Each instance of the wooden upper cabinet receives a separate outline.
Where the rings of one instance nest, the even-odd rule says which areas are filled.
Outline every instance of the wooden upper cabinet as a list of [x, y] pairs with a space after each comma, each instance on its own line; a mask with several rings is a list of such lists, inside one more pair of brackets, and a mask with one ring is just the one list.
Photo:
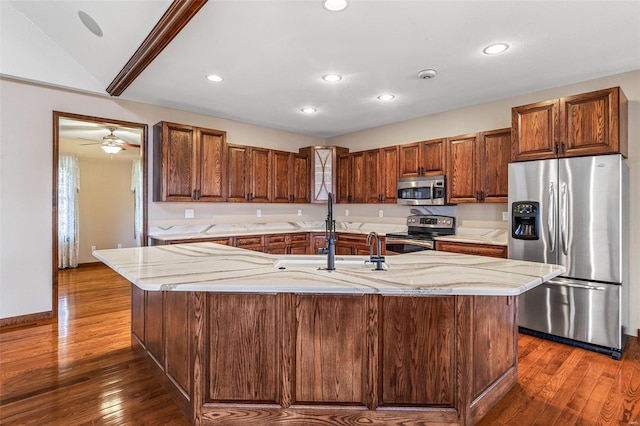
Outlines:
[[567, 97], [560, 99], [560, 142], [561, 156], [579, 156], [599, 154], [620, 153], [626, 157], [628, 149], [628, 102], [626, 96], [618, 87]]
[[365, 169], [363, 181], [364, 188], [365, 203], [376, 203], [381, 202], [381, 182], [383, 170], [382, 169], [382, 154], [380, 149], [370, 150], [364, 151], [365, 159]]
[[507, 202], [508, 192], [508, 165], [510, 156], [511, 128], [506, 128], [447, 139], [448, 148], [447, 185], [449, 203], [502, 202]]
[[351, 159], [351, 173], [352, 183], [351, 181], [352, 193], [351, 202], [356, 203], [363, 203], [366, 201], [365, 182], [365, 151], [360, 151], [349, 154]]
[[250, 156], [251, 160], [249, 165], [251, 172], [249, 182], [249, 193], [250, 201], [259, 202], [272, 202], [271, 176], [272, 164], [272, 151], [268, 149], [252, 147], [250, 149]]
[[159, 122], [154, 127], [154, 201], [225, 201], [226, 173], [225, 169], [226, 141], [226, 132], [167, 122]]
[[397, 190], [398, 168], [399, 150], [398, 146], [389, 146], [381, 149], [382, 168], [379, 172], [381, 176], [380, 184], [381, 202], [388, 203], [397, 203]]
[[512, 161], [517, 161], [614, 153], [620, 153], [626, 156], [628, 148], [628, 101], [618, 87], [598, 91], [516, 107], [512, 108]]
[[508, 202], [508, 166], [510, 158], [511, 136], [511, 128], [505, 128], [496, 130], [483, 132], [480, 137], [479, 150], [478, 158], [480, 163], [477, 168], [478, 173], [477, 180], [481, 193], [480, 195], [482, 202]]
[[446, 176], [447, 194], [448, 202], [453, 203], [462, 203], [475, 202], [479, 201], [479, 194], [476, 169], [478, 151], [477, 147], [479, 138], [477, 134], [470, 134], [447, 139], [447, 171]]
[[337, 156], [348, 152], [347, 148], [331, 146], [314, 146], [300, 149], [299, 153], [308, 155], [309, 159], [310, 180], [310, 203], [326, 203], [328, 199], [328, 194], [331, 193], [334, 201], [336, 200], [337, 184]]
[[352, 193], [353, 191], [351, 171], [352, 167], [351, 163], [352, 163], [350, 154], [346, 153], [337, 155], [337, 174], [336, 197], [336, 203], [346, 203], [351, 202], [353, 197]]
[[308, 153], [300, 153], [296, 154], [292, 154], [293, 160], [293, 171], [290, 175], [290, 185], [292, 192], [292, 197], [291, 201], [297, 203], [310, 203], [310, 197], [309, 185], [310, 179], [310, 161]]
[[273, 201], [282, 203], [291, 202], [292, 192], [290, 188], [292, 183], [290, 175], [293, 171], [292, 165], [293, 159], [293, 154], [289, 152], [279, 151], [273, 151], [273, 171], [272, 175], [273, 193]]
[[400, 145], [399, 148], [398, 176], [402, 178], [424, 176], [431, 176], [444, 175], [446, 166], [445, 157], [445, 139], [435, 139], [404, 145]]
[[250, 160], [249, 153], [250, 148], [245, 146], [229, 144], [227, 155], [228, 161], [227, 165], [228, 177], [228, 182], [227, 201], [234, 202], [240, 202], [249, 201], [249, 185], [250, 173], [249, 164]]

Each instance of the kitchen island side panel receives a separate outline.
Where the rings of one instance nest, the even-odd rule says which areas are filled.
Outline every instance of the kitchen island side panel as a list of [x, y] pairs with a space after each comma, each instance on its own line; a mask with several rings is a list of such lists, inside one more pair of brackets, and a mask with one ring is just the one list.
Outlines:
[[[392, 425], [409, 423], [466, 425], [475, 423], [516, 384], [516, 329], [517, 298], [498, 296], [405, 296], [270, 293], [144, 292], [145, 299], [163, 299], [164, 358], [163, 383], [185, 412], [192, 424], [237, 425], [255, 422], [262, 424], [359, 424], [363, 422]], [[132, 291], [132, 299], [141, 297]]]

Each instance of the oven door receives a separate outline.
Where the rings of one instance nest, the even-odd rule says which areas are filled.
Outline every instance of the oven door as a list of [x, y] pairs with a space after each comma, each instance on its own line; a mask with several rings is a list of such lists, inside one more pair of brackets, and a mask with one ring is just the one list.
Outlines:
[[407, 238], [400, 238], [387, 236], [386, 241], [386, 255], [411, 253], [412, 252], [428, 250], [434, 250], [434, 240], [423, 240]]

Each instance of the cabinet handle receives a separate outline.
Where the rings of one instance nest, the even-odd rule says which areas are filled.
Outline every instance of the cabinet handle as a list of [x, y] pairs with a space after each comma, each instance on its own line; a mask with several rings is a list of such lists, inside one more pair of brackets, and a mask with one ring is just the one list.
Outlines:
[[192, 199], [197, 200], [197, 192], [194, 188], [193, 192]]
[[350, 202], [352, 202], [353, 197], [351, 196], [353, 195], [348, 195], [347, 197], [347, 201]]
[[481, 201], [484, 202], [485, 198], [485, 196], [484, 191], [480, 191], [480, 193]]
[[561, 150], [561, 154], [564, 155], [565, 153], [565, 143], [563, 142], [560, 143]]
[[420, 175], [424, 175], [425, 171], [425, 170], [423, 166], [420, 166], [419, 169], [420, 169], [419, 172]]
[[254, 197], [253, 193], [250, 193], [250, 200], [251, 202], [254, 198]]

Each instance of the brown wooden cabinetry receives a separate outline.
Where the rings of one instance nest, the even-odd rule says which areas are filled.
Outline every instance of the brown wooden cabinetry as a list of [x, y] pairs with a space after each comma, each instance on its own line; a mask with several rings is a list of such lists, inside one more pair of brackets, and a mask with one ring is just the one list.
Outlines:
[[259, 235], [257, 236], [239, 236], [234, 238], [234, 246], [245, 249], [250, 250], [263, 252], [265, 247], [264, 243], [265, 235]]
[[287, 203], [286, 202], [309, 203], [309, 159], [307, 154], [301, 153], [297, 154], [283, 151], [272, 151], [273, 159], [273, 172], [271, 178], [273, 186], [273, 202]]
[[342, 153], [337, 155], [336, 159], [337, 163], [337, 175], [336, 196], [335, 201], [338, 203], [345, 203], [352, 202], [353, 198], [353, 189], [352, 166], [352, 158], [350, 153]]
[[365, 170], [363, 179], [365, 202], [370, 203], [396, 203], [397, 199], [398, 157], [398, 146], [391, 146], [389, 147], [364, 151], [364, 156]]
[[436, 241], [436, 250], [441, 251], [458, 253], [472, 255], [484, 256], [500, 258], [507, 258], [507, 247], [505, 246], [485, 244], [480, 244], [460, 242], [442, 241]]
[[[367, 237], [366, 235], [343, 233], [337, 233], [336, 250], [336, 254], [343, 255], [364, 255], [368, 256], [371, 252], [369, 247], [366, 242]], [[385, 254], [385, 237], [380, 235], [382, 254]], [[373, 253], [375, 253], [377, 249], [374, 244]]]
[[552, 158], [617, 153], [627, 156], [628, 144], [628, 106], [627, 99], [619, 87], [607, 89], [512, 108], [512, 148], [511, 157], [512, 161], [519, 161]]
[[350, 153], [351, 177], [351, 202], [356, 203], [364, 203], [366, 199], [365, 174], [366, 172], [365, 152], [362, 151], [358, 152]]
[[154, 127], [154, 201], [226, 201], [226, 196], [225, 188], [226, 184], [226, 132], [167, 122], [159, 122]]
[[310, 251], [307, 253], [314, 255], [319, 254], [319, 250], [327, 247], [326, 237], [325, 233], [311, 233], [309, 237], [310, 241], [309, 248], [310, 246]]
[[166, 245], [181, 244], [187, 243], [204, 242], [210, 242], [225, 245], [232, 245], [232, 237], [217, 237], [215, 238], [191, 239], [183, 239], [166, 241], [165, 243]]
[[470, 134], [447, 139], [447, 195], [449, 203], [490, 202], [506, 202], [508, 195], [508, 171], [510, 139], [510, 129], [506, 128], [474, 134]]
[[445, 139], [436, 139], [403, 145], [399, 146], [399, 177], [404, 178], [411, 177], [444, 175], [446, 163], [445, 160]]
[[299, 150], [300, 154], [308, 155], [310, 166], [310, 203], [327, 203], [329, 193], [333, 194], [333, 199], [336, 200], [337, 182], [337, 156], [343, 154], [348, 153], [348, 149], [340, 147], [322, 146], [305, 147]]
[[272, 188], [271, 184], [272, 166], [272, 151], [268, 149], [238, 145], [228, 144], [228, 185], [227, 200], [234, 202], [243, 202], [247, 201], [264, 202], [268, 202], [272, 201]]
[[309, 248], [309, 233], [295, 233], [293, 234], [274, 234], [265, 236], [265, 252], [272, 254], [308, 254]]

